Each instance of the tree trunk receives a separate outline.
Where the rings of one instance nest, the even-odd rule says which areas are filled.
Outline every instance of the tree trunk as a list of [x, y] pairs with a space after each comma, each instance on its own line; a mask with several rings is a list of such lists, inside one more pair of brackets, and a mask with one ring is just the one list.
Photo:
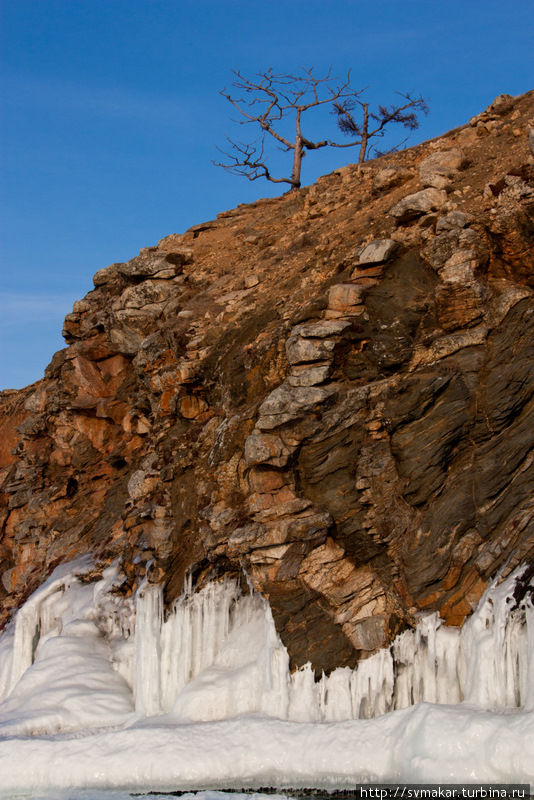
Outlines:
[[362, 135], [359, 154], [358, 163], [360, 165], [364, 162], [366, 158], [369, 134], [368, 127], [369, 119], [368, 104], [362, 104], [364, 113], [362, 128]]
[[293, 170], [292, 168], [291, 181], [292, 189], [299, 189], [301, 185], [301, 172], [302, 158], [304, 153], [303, 140], [300, 121], [301, 119], [302, 108], [297, 107], [296, 120], [296, 134], [294, 147]]
[[304, 154], [301, 137], [297, 136], [295, 143], [294, 152], [293, 165], [291, 177], [291, 184], [293, 189], [298, 189], [301, 185], [301, 167], [303, 154]]

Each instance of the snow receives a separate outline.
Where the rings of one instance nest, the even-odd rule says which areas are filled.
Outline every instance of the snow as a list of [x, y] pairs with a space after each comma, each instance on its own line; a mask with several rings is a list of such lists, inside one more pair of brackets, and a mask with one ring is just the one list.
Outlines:
[[318, 724], [249, 717], [214, 722], [172, 725], [154, 721], [119, 730], [88, 733], [82, 737], [42, 738], [13, 738], [0, 742], [0, 791], [8, 795], [25, 790], [40, 791], [75, 787], [127, 789], [141, 787], [153, 790], [259, 787], [263, 786], [292, 787], [348, 788], [356, 783], [409, 781], [414, 782], [440, 781], [527, 782], [533, 778], [534, 752], [534, 729], [531, 714], [504, 715], [458, 707], [421, 704], [374, 719]]
[[[185, 792], [180, 795], [181, 800], [291, 800], [291, 796], [272, 793], [267, 794], [259, 792], [249, 793], [209, 790], [197, 792]], [[155, 793], [132, 794], [118, 790], [82, 790], [76, 792], [75, 800], [132, 800], [132, 796], [141, 798], [145, 800], [176, 800], [176, 794], [171, 795], [159, 792]], [[58, 791], [34, 794], [32, 796], [32, 800], [73, 800], [72, 791]], [[21, 799], [24, 795], [17, 795]]]
[[88, 559], [62, 566], [29, 599], [0, 638], [0, 786], [0, 797], [68, 790], [186, 790], [267, 786], [345, 788], [361, 782], [432, 781], [534, 782], [534, 611], [530, 599], [515, 605], [512, 594], [521, 569], [503, 581], [495, 580], [461, 630], [446, 627], [436, 614], [422, 616], [416, 629], [402, 633], [390, 647], [361, 662], [355, 670], [340, 668], [317, 681], [309, 665], [290, 674], [288, 655], [276, 632], [268, 604], [256, 593], [242, 594], [236, 582], [223, 579], [193, 593], [190, 583], [164, 620], [161, 587], [147, 584], [138, 591], [135, 604], [112, 591], [118, 572], [111, 566], [96, 583], [85, 574], [92, 568]]
[[[180, 795], [181, 800], [291, 800], [288, 795], [257, 793], [242, 793], [214, 791], [209, 790], [197, 792], [186, 792]], [[83, 791], [76, 792], [75, 800], [132, 800], [132, 793], [118, 790], [93, 790]], [[33, 800], [73, 800], [72, 792], [56, 791], [51, 793], [32, 795]], [[144, 798], [144, 800], [176, 800], [176, 795], [169, 795], [158, 792], [157, 794], [151, 793], [141, 795], [137, 793], [133, 796]]]

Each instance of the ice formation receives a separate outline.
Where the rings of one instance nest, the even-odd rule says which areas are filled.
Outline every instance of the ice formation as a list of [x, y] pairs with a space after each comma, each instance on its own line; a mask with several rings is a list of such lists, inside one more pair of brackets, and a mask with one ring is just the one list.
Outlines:
[[277, 635], [268, 605], [258, 594], [241, 595], [236, 582], [226, 581], [211, 584], [196, 594], [187, 589], [165, 622], [162, 618], [161, 587], [147, 586], [138, 596], [137, 611], [135, 696], [137, 711], [144, 714], [173, 713], [186, 720], [206, 721], [256, 713], [283, 719], [312, 722], [367, 718], [422, 702], [453, 704], [464, 701], [489, 710], [519, 708], [534, 709], [534, 609], [528, 599], [514, 609], [513, 590], [521, 569], [501, 584], [495, 582], [487, 591], [478, 608], [461, 630], [445, 626], [437, 614], [423, 616], [415, 630], [403, 632], [388, 648], [361, 662], [355, 670], [340, 668], [317, 681], [309, 664], [290, 675], [287, 652]]
[[[534, 740], [534, 609], [528, 595], [517, 605], [512, 594], [523, 569], [490, 585], [474, 613], [460, 630], [443, 625], [437, 614], [422, 616], [416, 629], [400, 634], [390, 647], [361, 662], [355, 670], [343, 667], [317, 680], [310, 665], [290, 673], [288, 653], [278, 637], [267, 601], [253, 592], [242, 593], [237, 582], [225, 579], [194, 593], [190, 583], [168, 614], [164, 616], [161, 587], [147, 584], [138, 591], [135, 603], [111, 591], [118, 572], [111, 566], [96, 583], [85, 576], [91, 564], [83, 561], [60, 568], [26, 603], [0, 638], [0, 787], [26, 788], [29, 777], [15, 778], [12, 768], [18, 759], [36, 764], [31, 786], [147, 786], [153, 788], [206, 787], [235, 786], [227, 761], [233, 751], [238, 785], [281, 785], [282, 776], [292, 775], [291, 785], [343, 786], [359, 780], [467, 779], [490, 780], [534, 777], [534, 748], [519, 744], [529, 737]], [[249, 734], [264, 755], [240, 752]], [[49, 760], [63, 763], [60, 777], [50, 777]], [[218, 735], [223, 736], [229, 747], [216, 758]], [[88, 751], [96, 746], [100, 758], [98, 770]], [[133, 748], [125, 762], [124, 749]], [[114, 748], [122, 757], [113, 761]], [[102, 760], [103, 747], [111, 755]], [[286, 764], [286, 750], [294, 759]]]
[[[136, 608], [109, 592], [116, 574], [112, 567], [98, 583], [82, 582], [87, 565], [83, 562], [59, 569], [19, 610], [13, 626], [0, 637], [0, 699], [0, 730], [6, 726], [6, 709], [15, 709], [14, 698], [23, 707], [31, 694], [50, 686], [55, 660], [60, 659], [63, 667], [53, 681], [67, 685], [70, 673], [78, 679], [71, 686], [71, 702], [92, 671], [95, 682], [100, 671], [102, 687], [113, 686], [108, 695], [121, 698], [116, 714], [133, 711], [140, 717], [170, 713], [185, 721], [211, 721], [255, 713], [276, 718], [310, 722], [327, 722], [373, 717], [420, 702], [454, 704], [464, 701], [487, 710], [534, 708], [534, 608], [527, 598], [514, 608], [513, 590], [521, 569], [502, 582], [493, 582], [462, 630], [445, 626], [437, 614], [423, 616], [415, 630], [403, 632], [388, 648], [361, 662], [355, 670], [340, 668], [317, 681], [309, 664], [290, 674], [288, 654], [276, 632], [268, 604], [259, 594], [242, 592], [234, 580], [213, 582], [197, 593], [189, 585], [164, 620], [161, 586], [147, 584], [137, 593]], [[94, 693], [96, 684], [84, 690]]]

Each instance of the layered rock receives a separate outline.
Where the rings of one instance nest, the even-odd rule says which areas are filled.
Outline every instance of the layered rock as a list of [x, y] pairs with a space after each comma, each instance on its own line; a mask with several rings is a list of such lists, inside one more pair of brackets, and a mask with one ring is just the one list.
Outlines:
[[179, 595], [187, 572], [198, 586], [221, 574], [244, 574], [269, 601], [277, 628], [295, 665], [310, 661], [318, 671], [351, 664], [388, 643], [422, 611], [438, 610], [449, 625], [460, 625], [481, 596], [490, 576], [534, 559], [534, 396], [534, 183], [528, 137], [534, 110], [531, 93], [487, 111], [484, 136], [474, 124], [405, 152], [382, 157], [360, 169], [348, 166], [295, 193], [235, 209], [181, 234], [172, 234], [125, 264], [115, 264], [95, 274], [95, 287], [64, 320], [65, 349], [55, 355], [42, 381], [23, 391], [1, 393], [0, 493], [2, 623], [57, 564], [81, 553], [92, 552], [97, 567], [119, 558], [123, 576], [121, 591], [128, 596], [144, 579], [164, 585], [167, 604]]

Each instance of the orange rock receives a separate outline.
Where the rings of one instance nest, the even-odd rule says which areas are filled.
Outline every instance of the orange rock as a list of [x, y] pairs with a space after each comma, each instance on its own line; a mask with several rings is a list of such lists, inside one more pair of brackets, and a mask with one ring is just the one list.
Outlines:
[[49, 457], [51, 463], [64, 467], [67, 466], [71, 463], [72, 453], [68, 450], [59, 448], [55, 448], [51, 453]]
[[362, 294], [363, 290], [362, 286], [354, 284], [337, 284], [330, 287], [328, 298], [328, 307], [330, 310], [341, 311], [349, 310], [356, 306], [360, 305], [362, 301]]
[[101, 451], [105, 450], [107, 445], [112, 441], [113, 427], [110, 423], [103, 419], [96, 418], [85, 416], [80, 414], [76, 414], [73, 419], [73, 424], [74, 428], [87, 437], [95, 449]]
[[471, 612], [478, 602], [486, 587], [486, 582], [482, 580], [475, 568], [471, 568], [466, 573], [464, 577], [458, 585], [457, 589], [447, 600], [440, 610], [440, 614], [448, 625], [460, 626]]
[[160, 398], [159, 405], [160, 410], [165, 414], [170, 414], [170, 404], [173, 397], [174, 397], [175, 391], [171, 389], [166, 389], [162, 394]]
[[205, 413], [209, 407], [205, 400], [195, 395], [186, 395], [180, 399], [180, 412], [183, 417], [187, 419], [196, 419]]
[[124, 416], [126, 409], [126, 404], [111, 398], [97, 401], [96, 412], [96, 416], [99, 418], [108, 418], [117, 424], [120, 424]]
[[82, 357], [74, 357], [71, 362], [74, 368], [74, 376], [75, 384], [78, 388], [78, 399], [82, 398], [88, 395], [93, 398], [98, 398], [107, 396], [111, 393], [108, 388], [95, 364]]
[[16, 408], [10, 412], [10, 408], [6, 409], [5, 415], [0, 416], [0, 469], [13, 463], [17, 458], [11, 453], [19, 438], [17, 428], [29, 414], [20, 404], [20, 407]]
[[284, 475], [276, 470], [252, 468], [249, 473], [249, 479], [251, 486], [255, 492], [263, 493], [268, 492], [272, 492], [284, 486], [285, 482]]
[[293, 491], [288, 486], [283, 486], [280, 490], [267, 493], [262, 493], [256, 492], [250, 495], [249, 500], [249, 507], [252, 513], [278, 507], [282, 508], [285, 504], [290, 503], [298, 499]]
[[130, 361], [125, 357], [119, 354], [98, 362], [98, 368], [104, 378], [114, 378], [124, 372], [126, 368], [130, 365]]

